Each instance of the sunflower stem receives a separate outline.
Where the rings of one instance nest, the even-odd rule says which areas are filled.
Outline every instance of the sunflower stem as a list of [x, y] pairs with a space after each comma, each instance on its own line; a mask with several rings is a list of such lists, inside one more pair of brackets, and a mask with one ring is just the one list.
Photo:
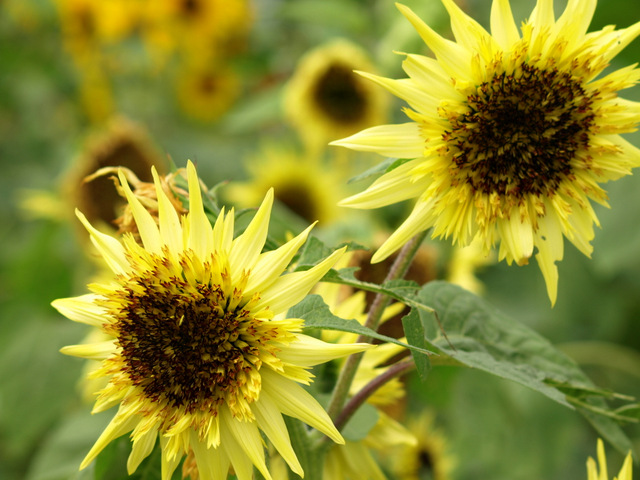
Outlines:
[[[340, 372], [331, 398], [326, 411], [334, 421], [338, 416], [345, 402], [358, 367], [364, 353], [356, 353], [347, 358]], [[418, 249], [427, 235], [427, 230], [416, 235], [403, 246], [393, 263], [383, 283], [404, 277]], [[378, 293], [371, 304], [365, 324], [366, 327], [376, 330], [385, 309], [389, 305], [390, 297], [382, 293]], [[356, 342], [369, 342], [371, 338], [360, 334]]]
[[335, 421], [335, 425], [338, 430], [342, 429], [360, 406], [380, 388], [392, 379], [405, 373], [415, 368], [415, 362], [411, 359], [407, 359], [396, 363], [392, 365], [384, 372], [372, 380], [367, 384], [356, 394], [348, 401], [338, 416]]

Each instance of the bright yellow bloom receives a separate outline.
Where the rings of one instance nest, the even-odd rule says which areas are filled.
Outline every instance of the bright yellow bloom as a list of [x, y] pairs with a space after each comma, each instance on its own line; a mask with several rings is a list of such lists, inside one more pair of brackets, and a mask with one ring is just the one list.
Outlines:
[[518, 31], [507, 0], [494, 0], [491, 12], [491, 35], [450, 0], [442, 0], [449, 13], [456, 43], [440, 36], [405, 6], [398, 6], [437, 58], [408, 54], [402, 66], [410, 78], [398, 80], [363, 74], [403, 99], [411, 106], [405, 109], [410, 123], [374, 127], [334, 143], [351, 148], [410, 160], [383, 175], [365, 191], [343, 201], [342, 205], [360, 208], [375, 208], [413, 198], [417, 199], [413, 212], [375, 254], [373, 261], [380, 261], [398, 249], [414, 234], [432, 227], [434, 237], [446, 237], [463, 246], [477, 238], [487, 252], [499, 243], [499, 259], [526, 265], [537, 247], [536, 258], [545, 279], [552, 304], [556, 300], [558, 275], [555, 262], [562, 259], [564, 236], [588, 257], [592, 250], [593, 224], [598, 222], [590, 201], [606, 205], [607, 195], [599, 184], [629, 174], [632, 167], [640, 165], [640, 152], [619, 135], [634, 130], [640, 119], [640, 104], [619, 98], [616, 93], [637, 83], [640, 71], [630, 66], [599, 77], [613, 58], [640, 33], [640, 22], [620, 31], [611, 26], [586, 34], [597, 0], [570, 0], [563, 14], [556, 21], [552, 0], [539, 0], [528, 21]]
[[[599, 468], [593, 458], [589, 457], [587, 461], [588, 480], [609, 480], [607, 469], [606, 458], [603, 443], [601, 439], [598, 439], [597, 446], [597, 455]], [[632, 480], [632, 461], [631, 452], [629, 452], [625, 459], [618, 476], [612, 480]]]
[[387, 94], [355, 74], [354, 70], [371, 70], [372, 66], [366, 53], [358, 46], [346, 40], [338, 39], [310, 51], [301, 58], [294, 73], [285, 88], [284, 107], [286, 116], [308, 146], [315, 152], [320, 145], [381, 122], [385, 121], [388, 98]]
[[109, 383], [99, 393], [93, 412], [100, 412], [119, 404], [118, 411], [81, 464], [84, 469], [110, 441], [129, 432], [133, 443], [127, 466], [130, 473], [149, 455], [158, 439], [162, 450], [162, 480], [169, 479], [183, 456], [193, 452], [200, 480], [224, 480], [231, 466], [239, 480], [251, 480], [254, 464], [266, 479], [272, 478], [266, 466], [261, 430], [295, 473], [304, 474], [292, 448], [282, 414], [298, 418], [340, 443], [344, 441], [318, 402], [298, 384], [308, 384], [312, 377], [308, 367], [368, 348], [362, 344], [332, 345], [299, 333], [304, 321], [284, 316], [285, 311], [301, 300], [344, 252], [338, 250], [309, 270], [281, 275], [306, 238], [312, 226], [277, 250], [261, 253], [266, 239], [274, 192], [270, 191], [244, 233], [233, 239], [235, 213], [222, 211], [212, 227], [205, 213], [195, 167], [189, 162], [187, 169], [189, 192], [189, 214], [179, 218], [153, 169], [159, 210], [158, 225], [128, 186], [121, 171], [120, 180], [139, 230], [142, 246], [128, 233], [121, 241], [98, 231], [78, 212], [94, 243], [113, 273], [112, 281], [90, 284], [91, 294], [53, 301], [53, 306], [70, 319], [102, 329], [111, 339], [102, 343], [64, 347], [62, 353], [102, 361], [102, 366], [93, 375], [109, 377]]

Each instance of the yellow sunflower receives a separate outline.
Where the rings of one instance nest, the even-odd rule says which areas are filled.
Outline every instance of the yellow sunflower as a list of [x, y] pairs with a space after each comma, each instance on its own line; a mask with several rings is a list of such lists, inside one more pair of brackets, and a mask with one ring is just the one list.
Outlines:
[[143, 24], [142, 34], [146, 43], [160, 62], [177, 49], [180, 56], [190, 56], [195, 55], [207, 57], [224, 58], [231, 57], [244, 49], [249, 31], [253, 21], [250, 3], [246, 0], [161, 0], [156, 2], [147, 2], [142, 14]]
[[214, 61], [207, 62], [197, 61], [187, 61], [178, 71], [175, 87], [179, 107], [187, 115], [196, 120], [206, 122], [215, 120], [228, 111], [240, 94], [241, 88], [240, 78], [228, 65]]
[[353, 72], [358, 69], [371, 70], [372, 66], [367, 55], [360, 47], [346, 40], [338, 39], [310, 51], [300, 59], [295, 71], [285, 88], [284, 105], [286, 117], [309, 146], [314, 150], [320, 145], [378, 123], [385, 121], [388, 98], [387, 94]]
[[640, 77], [640, 71], [631, 66], [600, 76], [613, 58], [640, 33], [640, 22], [620, 31], [611, 26], [586, 34], [597, 0], [569, 0], [565, 11], [556, 21], [552, 0], [539, 0], [531, 15], [518, 32], [508, 0], [493, 0], [490, 34], [450, 0], [442, 0], [449, 13], [456, 43], [440, 36], [405, 6], [398, 6], [437, 58], [408, 54], [402, 66], [410, 78], [398, 80], [363, 74], [408, 102], [405, 112], [412, 122], [370, 128], [334, 144], [409, 160], [376, 180], [367, 190], [343, 201], [342, 205], [360, 208], [375, 208], [411, 198], [417, 199], [413, 212], [375, 254], [373, 261], [383, 260], [416, 233], [432, 227], [434, 237], [451, 237], [456, 244], [467, 245], [476, 238], [487, 252], [499, 242], [499, 259], [525, 265], [537, 247], [537, 258], [552, 304], [556, 300], [558, 275], [555, 263], [563, 258], [563, 236], [587, 256], [592, 252], [593, 224], [598, 222], [590, 201], [606, 205], [607, 196], [599, 184], [629, 174], [632, 167], [640, 165], [640, 151], [619, 135], [634, 130], [640, 119], [640, 104], [617, 97], [617, 91], [633, 86]]
[[436, 480], [449, 480], [454, 466], [454, 460], [450, 453], [447, 440], [443, 432], [434, 425], [435, 418], [432, 410], [425, 410], [414, 418], [410, 418], [406, 421], [410, 431], [417, 439], [417, 443], [403, 446], [395, 451], [391, 459], [392, 469], [398, 480], [419, 480], [425, 478]]
[[346, 178], [341, 173], [341, 169], [325, 165], [321, 162], [310, 157], [297, 153], [293, 148], [269, 142], [248, 159], [245, 165], [249, 177], [249, 181], [233, 183], [225, 188], [229, 199], [243, 207], [254, 207], [270, 188], [274, 187], [276, 200], [298, 216], [308, 222], [319, 221], [321, 225], [325, 225], [337, 219], [342, 213], [336, 203], [344, 196], [345, 190], [341, 188]]
[[280, 275], [307, 237], [311, 227], [278, 249], [263, 253], [274, 192], [270, 191], [244, 233], [233, 239], [235, 213], [222, 211], [212, 227], [205, 213], [196, 169], [190, 161], [187, 167], [189, 194], [189, 213], [180, 219], [153, 170], [159, 209], [159, 226], [131, 191], [122, 173], [120, 179], [137, 224], [143, 246], [127, 234], [120, 240], [97, 231], [79, 211], [78, 216], [113, 273], [112, 281], [90, 284], [90, 294], [53, 301], [53, 306], [70, 319], [102, 329], [111, 339], [103, 343], [64, 347], [62, 353], [103, 361], [94, 375], [109, 377], [109, 383], [100, 391], [93, 411], [98, 413], [119, 404], [118, 411], [81, 464], [83, 469], [114, 439], [129, 432], [133, 444], [127, 467], [132, 474], [158, 441], [162, 451], [162, 480], [168, 480], [184, 455], [193, 454], [200, 480], [223, 480], [231, 467], [239, 480], [251, 480], [254, 464], [266, 479], [272, 479], [265, 463], [262, 433], [270, 440], [294, 472], [304, 475], [292, 447], [282, 414], [298, 418], [341, 444], [343, 439], [317, 401], [298, 384], [312, 381], [308, 367], [368, 348], [363, 344], [331, 345], [300, 333], [304, 321], [284, 316], [287, 309], [300, 301], [345, 251], [338, 250], [309, 270]]
[[[597, 455], [599, 467], [598, 466], [593, 458], [589, 457], [587, 461], [588, 480], [609, 480], [607, 469], [606, 457], [602, 440], [598, 438], [597, 447]], [[632, 480], [632, 461], [631, 452], [629, 452], [625, 459], [618, 476], [612, 480]]]

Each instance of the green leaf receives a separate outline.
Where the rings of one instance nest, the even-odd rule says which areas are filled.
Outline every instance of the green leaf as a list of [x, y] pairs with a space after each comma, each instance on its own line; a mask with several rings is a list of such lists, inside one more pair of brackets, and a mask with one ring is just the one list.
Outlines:
[[423, 354], [433, 354], [433, 352], [424, 348], [404, 343], [396, 339], [378, 333], [373, 330], [363, 326], [355, 319], [346, 320], [334, 315], [321, 297], [315, 294], [309, 295], [298, 304], [287, 311], [290, 318], [300, 318], [305, 320], [304, 330], [319, 329], [325, 329], [343, 331], [363, 335], [386, 342], [393, 343]]
[[341, 432], [345, 440], [356, 442], [363, 440], [376, 424], [379, 418], [379, 414], [376, 408], [370, 404], [364, 403], [357, 410], [345, 425]]
[[[408, 343], [416, 347], [427, 349], [427, 344], [423, 325], [418, 312], [416, 309], [412, 309], [407, 315], [402, 318], [403, 329]], [[425, 381], [431, 368], [431, 364], [428, 356], [418, 352], [417, 350], [411, 350], [414, 362], [419, 375], [422, 380]]]
[[346, 246], [348, 251], [365, 249], [366, 248], [356, 242], [346, 242], [341, 244], [334, 248], [329, 247], [316, 237], [312, 236], [308, 238], [308, 239], [303, 248], [297, 261], [296, 271], [307, 270], [330, 255], [339, 248]]
[[405, 163], [412, 159], [406, 159], [388, 158], [371, 168], [360, 174], [349, 179], [347, 183], [352, 183], [378, 175], [384, 173], [390, 172]]
[[417, 283], [409, 280], [395, 280], [383, 283], [382, 285], [361, 281], [355, 278], [354, 273], [358, 268], [342, 268], [337, 271], [332, 269], [321, 279], [323, 281], [343, 284], [358, 289], [386, 295], [410, 307], [432, 313], [433, 309], [424, 303], [417, 297], [417, 293], [420, 287]]
[[[618, 424], [615, 413], [611, 411], [602, 397], [604, 391], [596, 389], [574, 361], [553, 346], [548, 340], [529, 328], [509, 318], [482, 299], [459, 287], [442, 281], [435, 281], [424, 286], [418, 296], [424, 303], [432, 305], [439, 318], [423, 310], [420, 313], [428, 339], [445, 354], [459, 364], [466, 365], [515, 382], [537, 391], [561, 404], [578, 411], [613, 445], [623, 453], [631, 449], [631, 443]], [[438, 324], [437, 318], [446, 334], [446, 339]]]
[[387, 158], [373, 167], [368, 169], [362, 173], [353, 177], [349, 179], [347, 183], [353, 183], [388, 171], [397, 160], [396, 158]]

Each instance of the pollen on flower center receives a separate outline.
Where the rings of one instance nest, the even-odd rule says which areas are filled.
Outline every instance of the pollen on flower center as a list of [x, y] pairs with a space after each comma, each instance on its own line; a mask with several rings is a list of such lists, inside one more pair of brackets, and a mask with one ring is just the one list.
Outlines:
[[318, 79], [314, 94], [314, 98], [317, 104], [331, 117], [338, 122], [350, 123], [359, 121], [365, 114], [366, 102], [364, 94], [357, 83], [355, 74], [348, 68], [344, 66], [335, 64], [329, 67], [325, 73]]
[[467, 97], [467, 110], [460, 114], [443, 110], [452, 127], [442, 134], [447, 146], [445, 154], [451, 157], [457, 171], [453, 173], [458, 181], [468, 183], [474, 191], [487, 194], [494, 193], [520, 198], [526, 195], [544, 195], [554, 192], [562, 180], [572, 174], [572, 163], [577, 153], [587, 151], [595, 115], [591, 107], [593, 99], [568, 72], [561, 72], [554, 68], [542, 69], [522, 63], [513, 73], [497, 73], [488, 81], [474, 87]]
[[198, 410], [216, 411], [218, 406], [224, 402], [233, 406], [238, 401], [242, 403], [255, 401], [259, 392], [259, 376], [257, 372], [262, 364], [261, 357], [269, 347], [266, 343], [274, 337], [242, 306], [229, 308], [229, 299], [220, 285], [189, 282], [182, 278], [170, 277], [168, 282], [161, 280], [166, 272], [152, 270], [130, 276], [114, 294], [120, 306], [114, 313], [116, 320], [112, 327], [121, 351], [125, 371], [133, 385], [141, 387], [147, 399], [191, 412]]

